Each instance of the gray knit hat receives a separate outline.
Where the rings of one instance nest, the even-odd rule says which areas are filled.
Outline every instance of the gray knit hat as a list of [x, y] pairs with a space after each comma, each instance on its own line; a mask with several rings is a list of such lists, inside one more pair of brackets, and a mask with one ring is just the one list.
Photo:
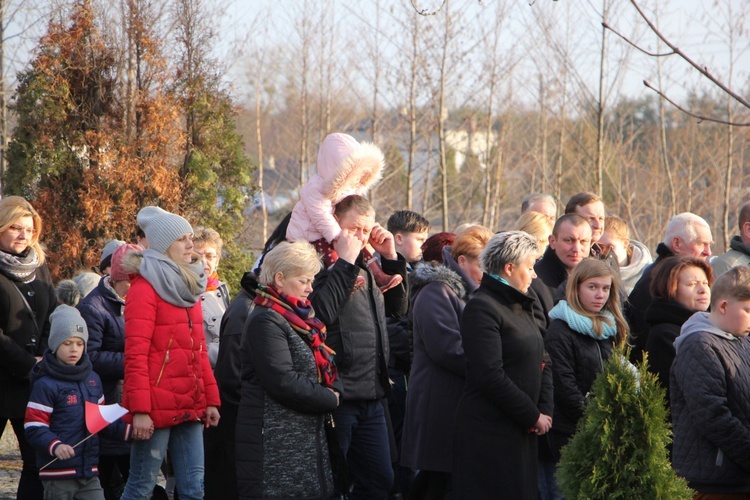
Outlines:
[[137, 223], [144, 231], [149, 244], [149, 248], [164, 254], [173, 242], [185, 234], [193, 232], [192, 228], [186, 219], [178, 215], [166, 211], [156, 206], [148, 206], [140, 210], [137, 216]]
[[106, 243], [101, 253], [100, 264], [100, 270], [107, 268], [111, 265], [111, 257], [115, 250], [119, 247], [125, 244], [126, 242], [117, 239], [113, 239]]
[[83, 339], [85, 345], [88, 340], [88, 330], [85, 322], [77, 309], [61, 303], [53, 312], [50, 316], [50, 333], [48, 343], [49, 348], [52, 352], [56, 352], [60, 345], [67, 339], [71, 337], [75, 337]]
[[80, 298], [83, 299], [92, 291], [97, 287], [101, 279], [101, 275], [91, 272], [82, 272], [73, 278], [80, 291]]

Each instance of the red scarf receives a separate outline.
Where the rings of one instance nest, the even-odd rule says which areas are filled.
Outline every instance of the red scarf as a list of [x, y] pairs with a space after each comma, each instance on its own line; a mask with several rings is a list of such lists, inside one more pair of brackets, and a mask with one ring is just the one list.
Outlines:
[[335, 352], [325, 344], [326, 334], [326, 328], [322, 321], [315, 317], [313, 308], [308, 300], [289, 296], [283, 293], [279, 293], [272, 285], [259, 285], [254, 301], [257, 305], [271, 309], [283, 316], [288, 322], [292, 328], [305, 342], [312, 350], [314, 356], [318, 374], [318, 381], [322, 384], [330, 387], [337, 378], [337, 370], [334, 360]]

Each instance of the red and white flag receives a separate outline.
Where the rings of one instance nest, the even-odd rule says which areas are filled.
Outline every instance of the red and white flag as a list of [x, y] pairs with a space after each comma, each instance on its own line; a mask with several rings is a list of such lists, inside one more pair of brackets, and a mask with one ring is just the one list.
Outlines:
[[85, 411], [86, 427], [91, 434], [95, 434], [128, 413], [129, 411], [118, 404], [101, 405], [87, 401], [85, 403]]

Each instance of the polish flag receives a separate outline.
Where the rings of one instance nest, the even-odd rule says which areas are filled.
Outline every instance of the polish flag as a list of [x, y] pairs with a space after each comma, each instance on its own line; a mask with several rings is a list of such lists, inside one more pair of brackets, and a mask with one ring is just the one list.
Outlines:
[[95, 434], [128, 413], [128, 410], [117, 404], [101, 405], [87, 401], [85, 403], [85, 411], [86, 427], [91, 434]]

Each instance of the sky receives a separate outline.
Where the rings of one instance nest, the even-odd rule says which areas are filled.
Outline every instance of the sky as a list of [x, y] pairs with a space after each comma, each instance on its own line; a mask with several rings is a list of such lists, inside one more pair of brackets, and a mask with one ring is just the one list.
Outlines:
[[[748, 0], [643, 0], [638, 3], [652, 15], [654, 6], [659, 6], [659, 26], [669, 39], [698, 63], [707, 67], [724, 81], [728, 83], [729, 53], [726, 35], [721, 34], [725, 14], [720, 7], [728, 1], [736, 16], [747, 10]], [[240, 99], [248, 98], [245, 86], [249, 63], [242, 57], [243, 47], [254, 42], [262, 33], [274, 40], [287, 40], [292, 44], [295, 38], [293, 20], [289, 12], [299, 7], [304, 0], [226, 0], [217, 52], [228, 64], [227, 76]], [[601, 33], [602, 0], [506, 0], [510, 8], [506, 43], [515, 44], [527, 37], [526, 28], [536, 14], [554, 19], [571, 18], [576, 39], [581, 40], [576, 63], [579, 73], [591, 81], [588, 86], [593, 90], [598, 86], [598, 55]], [[412, 1], [418, 8], [435, 9], [443, 0], [308, 0], [332, 5], [337, 28], [342, 31], [351, 30], [353, 26], [373, 28], [376, 4], [392, 13], [397, 9], [412, 10]], [[654, 82], [658, 79], [656, 60], [633, 50], [622, 68], [614, 64], [607, 68], [613, 93], [620, 93], [633, 97], [650, 93], [641, 83], [645, 79]], [[661, 59], [665, 87], [671, 96], [679, 99], [705, 80], [696, 71], [674, 56]], [[609, 20], [618, 31], [637, 38], [649, 50], [657, 50], [656, 38], [646, 30], [645, 22], [636, 18], [636, 12], [628, 0], [609, 0], [617, 16]], [[750, 65], [750, 40], [747, 33], [740, 37], [737, 46], [745, 49], [735, 54], [733, 79], [734, 87], [746, 87]], [[497, 0], [448, 0], [454, 6], [459, 5], [466, 10], [468, 18], [484, 19], [494, 14]], [[624, 52], [627, 44], [609, 32], [607, 40], [613, 55]], [[426, 28], [432, 23], [442, 23], [442, 11], [423, 19]], [[531, 99], [535, 88], [532, 84], [527, 90]], [[532, 63], [528, 60], [521, 65]]]
[[[216, 21], [216, 56], [226, 68], [225, 77], [239, 102], [252, 101], [248, 73], [253, 64], [248, 55], [249, 49], [263, 38], [270, 44], [279, 43], [293, 45], [297, 39], [294, 25], [296, 13], [308, 6], [311, 12], [322, 5], [329, 6], [339, 43], [337, 56], [355, 58], [363, 51], [362, 40], [375, 30], [377, 8], [382, 15], [383, 53], [387, 58], [397, 49], [391, 39], [397, 35], [394, 26], [388, 26], [389, 19], [405, 19], [416, 8], [433, 11], [445, 0], [202, 0], [209, 4]], [[722, 34], [728, 4], [733, 9], [735, 18], [746, 15], [748, 0], [638, 0], [653, 18], [654, 5], [659, 7], [659, 25], [668, 38], [701, 65], [705, 65], [725, 83], [729, 82], [729, 53], [726, 34]], [[533, 45], [535, 41], [527, 29], [536, 17], [547, 19], [560, 31], [564, 24], [571, 27], [574, 44], [574, 65], [593, 98], [598, 86], [598, 53], [600, 44], [602, 0], [504, 0], [509, 9], [503, 43], [508, 47]], [[607, 67], [608, 87], [612, 95], [642, 96], [651, 93], [641, 82], [645, 79], [654, 82], [658, 79], [656, 59], [632, 51], [623, 64], [613, 63]], [[674, 56], [662, 59], [664, 87], [673, 98], [680, 99], [697, 86], [704, 85], [705, 79], [685, 63]], [[646, 48], [656, 51], [656, 39], [637, 16], [629, 0], [607, 0], [616, 14], [610, 17], [610, 24], [623, 33], [636, 38]], [[450, 9], [462, 8], [467, 24], [486, 25], [501, 0], [448, 0]], [[530, 50], [519, 61], [520, 72], [516, 76], [517, 99], [533, 102], [536, 97], [536, 83], [530, 83], [529, 76], [539, 64], [538, 57]], [[750, 32], [738, 36], [737, 47], [742, 48], [734, 56], [733, 88], [748, 88], [748, 70], [750, 63]], [[28, 61], [28, 48], [6, 53], [6, 69], [12, 73]], [[419, 18], [424, 29], [441, 28], [447, 6], [435, 14]], [[614, 60], [625, 53], [626, 43], [609, 32], [607, 42]], [[467, 59], [481, 59], [481, 47], [469, 35], [462, 42], [474, 48], [467, 48]], [[55, 2], [66, 4], [66, 0], [10, 0], [7, 4], [39, 5], [43, 8]], [[11, 18], [6, 32], [13, 36], [21, 28]], [[468, 92], [474, 89], [470, 76], [461, 83]], [[38, 21], [31, 31], [39, 31], [46, 24]], [[358, 69], [348, 76], [356, 81]], [[121, 0], [110, 0], [115, 6]]]

